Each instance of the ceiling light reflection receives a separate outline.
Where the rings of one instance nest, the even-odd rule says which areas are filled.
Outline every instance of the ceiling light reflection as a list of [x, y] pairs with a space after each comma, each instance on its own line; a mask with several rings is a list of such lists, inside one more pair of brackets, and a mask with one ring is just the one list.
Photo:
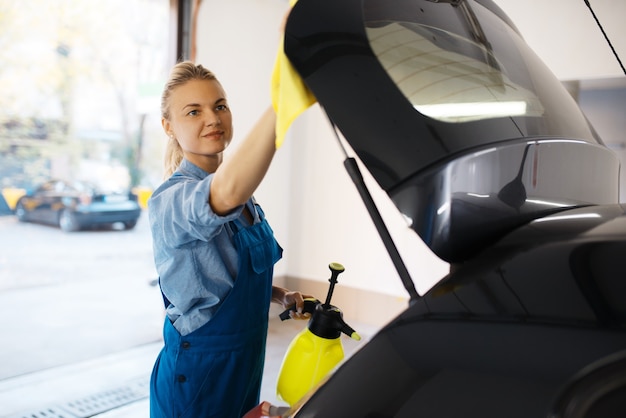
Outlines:
[[551, 216], [547, 218], [536, 219], [532, 222], [547, 222], [551, 221], [570, 220], [576, 220], [588, 218], [601, 218], [602, 216], [596, 213], [586, 213], [584, 214], [577, 214], [561, 215]]
[[430, 117], [444, 119], [474, 117], [493, 117], [516, 116], [525, 115], [527, 110], [527, 105], [525, 101], [502, 101], [500, 102], [474, 102], [413, 105], [419, 112]]
[[526, 199], [527, 204], [528, 203], [533, 203], [541, 205], [559, 207], [566, 207], [575, 206], [572, 204], [558, 202], [536, 199]]

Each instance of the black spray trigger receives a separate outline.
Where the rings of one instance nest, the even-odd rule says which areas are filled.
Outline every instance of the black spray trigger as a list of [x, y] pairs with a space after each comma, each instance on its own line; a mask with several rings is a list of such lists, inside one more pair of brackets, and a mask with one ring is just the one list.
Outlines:
[[[317, 305], [321, 303], [320, 301], [314, 298], [305, 298], [304, 301], [303, 313], [308, 313], [312, 315], [315, 311]], [[292, 304], [289, 308], [282, 312], [279, 316], [282, 321], [290, 319], [290, 312], [297, 310], [295, 304]]]

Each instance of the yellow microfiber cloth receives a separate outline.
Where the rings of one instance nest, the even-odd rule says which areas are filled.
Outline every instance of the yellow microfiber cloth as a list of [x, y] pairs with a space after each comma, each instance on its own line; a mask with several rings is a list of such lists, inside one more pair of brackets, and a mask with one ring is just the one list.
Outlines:
[[[272, 104], [277, 116], [276, 127], [276, 149], [282, 145], [285, 136], [289, 127], [297, 117], [309, 107], [316, 102], [316, 98], [308, 88], [294, 68], [284, 52], [284, 38], [281, 37], [272, 75], [271, 80], [271, 92]], [[290, 6], [293, 7], [297, 0], [290, 0]]]

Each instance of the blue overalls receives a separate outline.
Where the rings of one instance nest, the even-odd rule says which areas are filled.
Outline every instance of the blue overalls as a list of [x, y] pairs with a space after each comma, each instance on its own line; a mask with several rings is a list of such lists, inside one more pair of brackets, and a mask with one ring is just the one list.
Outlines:
[[260, 389], [264, 365], [269, 306], [271, 299], [273, 266], [282, 257], [282, 250], [276, 241], [260, 207], [256, 206], [261, 222], [245, 227], [238, 219], [228, 223], [233, 232], [233, 241], [239, 257], [238, 274], [233, 287], [211, 320], [190, 334], [181, 336], [166, 316], [164, 328], [164, 347], [156, 361], [151, 377], [150, 418], [240, 418], [259, 403]]

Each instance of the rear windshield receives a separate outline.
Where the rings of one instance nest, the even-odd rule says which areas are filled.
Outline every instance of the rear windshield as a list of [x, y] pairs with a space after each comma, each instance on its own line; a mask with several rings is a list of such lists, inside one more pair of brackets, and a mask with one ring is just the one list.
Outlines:
[[[554, 83], [554, 77], [528, 47], [515, 30], [497, 16], [476, 2], [460, 2], [454, 5], [449, 2], [422, 3], [398, 1], [386, 10], [381, 0], [364, 0], [366, 33], [373, 51], [389, 76], [418, 112], [436, 120], [455, 123], [502, 117], [523, 117], [558, 118], [560, 114], [569, 114], [578, 112], [573, 100], [559, 83]], [[565, 113], [561, 108], [565, 102], [570, 109]], [[580, 121], [583, 133], [589, 128]], [[437, 16], [447, 16], [438, 22]]]

